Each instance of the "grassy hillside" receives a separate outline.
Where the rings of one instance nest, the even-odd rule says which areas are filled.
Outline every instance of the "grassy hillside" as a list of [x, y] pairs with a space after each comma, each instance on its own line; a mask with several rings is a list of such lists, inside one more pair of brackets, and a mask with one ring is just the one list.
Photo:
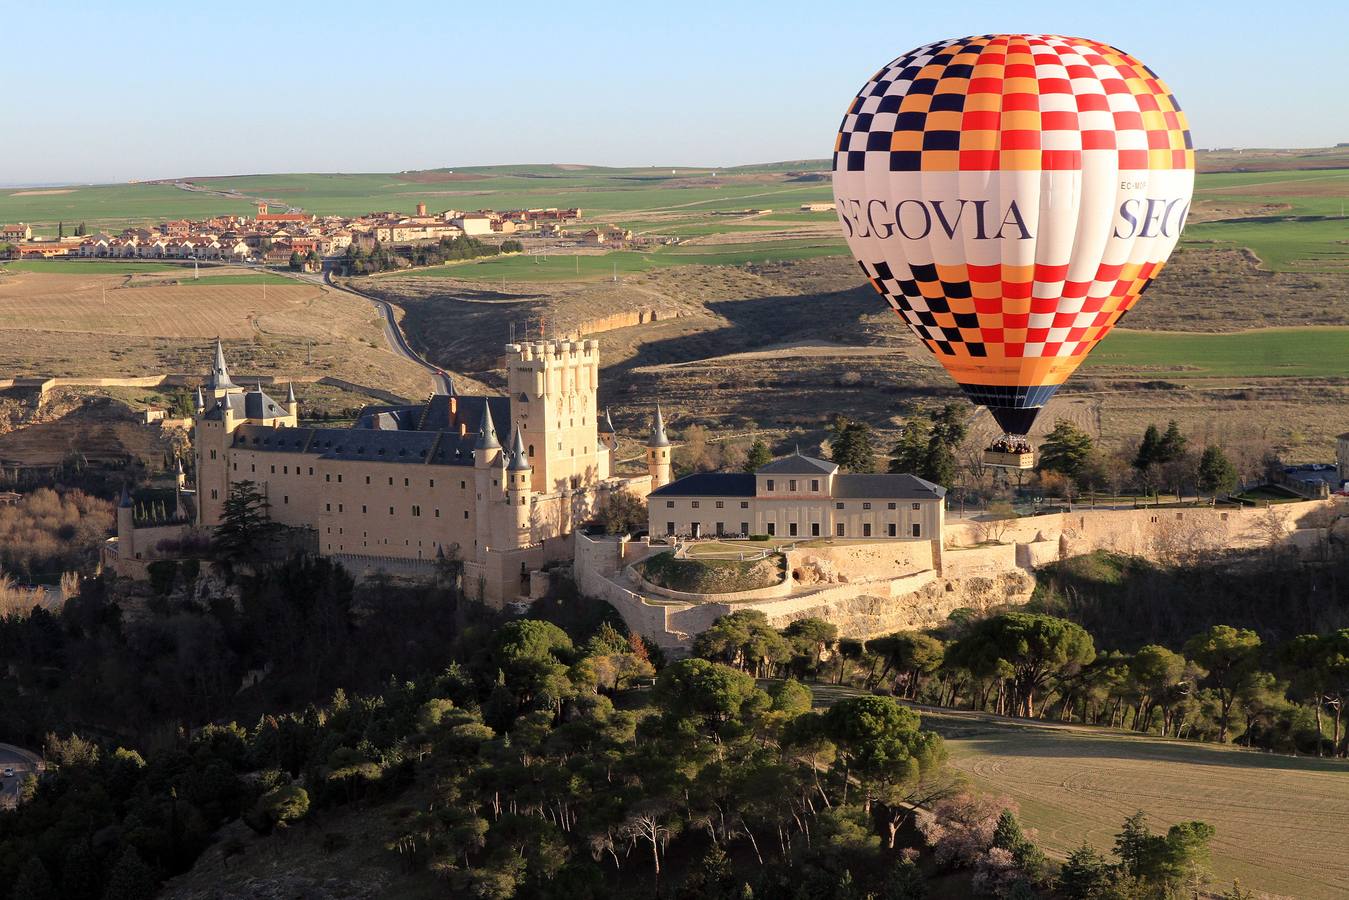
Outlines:
[[[1218, 887], [1236, 878], [1248, 889], [1311, 900], [1343, 897], [1349, 890], [1349, 859], [1338, 851], [1343, 842], [1341, 822], [1349, 815], [1349, 764], [1309, 758], [1288, 758], [1222, 746], [1142, 737], [1119, 731], [1004, 719], [981, 714], [922, 708], [923, 725], [943, 735], [953, 764], [981, 791], [1009, 796], [1019, 804], [1021, 821], [1038, 831], [1037, 840], [1048, 853], [1062, 859], [1085, 839], [1107, 854], [1125, 817], [1142, 808], [1155, 830], [1193, 818], [1214, 824], [1213, 867]], [[812, 684], [819, 707], [859, 693], [857, 689]]]

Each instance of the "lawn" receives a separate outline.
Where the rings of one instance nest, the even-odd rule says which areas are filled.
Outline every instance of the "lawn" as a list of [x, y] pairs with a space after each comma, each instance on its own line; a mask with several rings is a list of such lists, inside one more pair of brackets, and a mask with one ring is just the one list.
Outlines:
[[1093, 351], [1084, 364], [1084, 370], [1111, 368], [1136, 374], [1155, 373], [1171, 380], [1218, 377], [1349, 377], [1349, 327], [1309, 327], [1300, 328], [1261, 329], [1221, 334], [1204, 334], [1115, 330]]
[[[1125, 817], [1142, 808], [1156, 832], [1182, 820], [1200, 819], [1216, 826], [1212, 863], [1221, 888], [1237, 877], [1245, 888], [1314, 900], [1349, 895], [1349, 857], [1344, 852], [1344, 823], [1349, 815], [1349, 764], [1308, 758], [1292, 758], [1211, 745], [1140, 737], [1123, 732], [1006, 720], [975, 713], [921, 710], [924, 724], [944, 736], [953, 765], [967, 774], [977, 789], [1014, 798], [1025, 825], [1037, 829], [1039, 844], [1060, 859], [1085, 839], [1107, 853]], [[859, 692], [852, 689], [812, 684], [819, 706]]]
[[1266, 267], [1274, 271], [1309, 272], [1349, 272], [1349, 218], [1336, 217], [1296, 219], [1274, 217], [1192, 224], [1186, 228], [1185, 237], [1188, 242], [1206, 241], [1248, 247], [1256, 253]]
[[747, 561], [724, 559], [675, 559], [672, 552], [668, 551], [649, 557], [638, 565], [642, 575], [653, 584], [678, 592], [715, 594], [736, 592], [765, 588], [781, 582], [783, 575], [783, 557], [776, 553], [764, 559]]

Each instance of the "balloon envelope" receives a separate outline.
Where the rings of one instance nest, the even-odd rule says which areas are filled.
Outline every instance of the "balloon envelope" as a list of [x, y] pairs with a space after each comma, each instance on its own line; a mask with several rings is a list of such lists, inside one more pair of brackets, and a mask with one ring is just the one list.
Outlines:
[[1175, 245], [1189, 211], [1195, 156], [1184, 115], [1174, 97], [1153, 71], [1128, 54], [1098, 41], [1049, 35], [984, 35], [932, 43], [900, 56], [872, 76], [849, 106], [836, 141], [833, 182], [837, 213], [849, 247], [868, 279], [976, 404], [987, 406], [1007, 433], [1026, 434], [1042, 406], [1149, 286]]

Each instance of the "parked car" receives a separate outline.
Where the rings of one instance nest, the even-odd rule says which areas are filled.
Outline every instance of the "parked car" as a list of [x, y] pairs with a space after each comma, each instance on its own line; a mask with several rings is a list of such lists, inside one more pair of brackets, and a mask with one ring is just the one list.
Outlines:
[[15, 770], [11, 767], [5, 767], [3, 770], [3, 777], [8, 778], [15, 776]]

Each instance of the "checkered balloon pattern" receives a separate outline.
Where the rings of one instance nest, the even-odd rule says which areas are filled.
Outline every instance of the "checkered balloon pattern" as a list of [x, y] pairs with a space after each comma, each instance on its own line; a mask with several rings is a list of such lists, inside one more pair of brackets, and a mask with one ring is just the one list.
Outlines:
[[851, 102], [840, 126], [834, 154], [834, 191], [840, 225], [866, 277], [976, 403], [988, 406], [1007, 431], [1024, 434], [1037, 411], [1142, 294], [1161, 269], [1183, 229], [1193, 187], [1194, 153], [1185, 118], [1174, 96], [1152, 70], [1127, 53], [1097, 41], [1049, 35], [984, 35], [928, 44], [899, 57], [876, 73]]

